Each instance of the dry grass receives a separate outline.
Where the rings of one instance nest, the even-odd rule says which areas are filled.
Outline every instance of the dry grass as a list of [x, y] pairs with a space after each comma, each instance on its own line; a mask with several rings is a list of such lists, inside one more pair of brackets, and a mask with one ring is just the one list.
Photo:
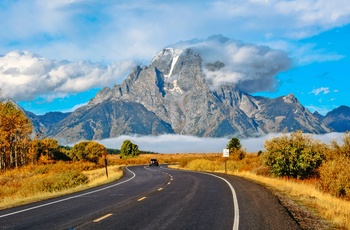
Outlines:
[[112, 166], [108, 166], [108, 178], [106, 177], [106, 173], [105, 168], [96, 169], [94, 170], [82, 172], [89, 178], [89, 183], [85, 186], [90, 187], [92, 187], [111, 182], [116, 180], [122, 177], [123, 175], [123, 171], [121, 170], [119, 165], [116, 165]]
[[[55, 197], [79, 191], [99, 185], [117, 180], [123, 175], [123, 173], [119, 166], [108, 166], [108, 172], [109, 176], [107, 179], [105, 172], [105, 168], [102, 168], [90, 170], [81, 170], [84, 169], [89, 169], [94, 168], [93, 165], [82, 163], [84, 164], [61, 164], [22, 168], [8, 171], [4, 173], [0, 174], [0, 182], [1, 186], [0, 197], [0, 209], [8, 208]], [[69, 187], [64, 187], [54, 190], [47, 190], [48, 184], [53, 184], [53, 181], [62, 181], [65, 183], [69, 182], [73, 185]], [[70, 177], [73, 171], [73, 176], [79, 175], [78, 180], [82, 183], [76, 183], [77, 177]], [[66, 172], [65, 174], [59, 173], [62, 171]], [[81, 178], [86, 178], [86, 181], [80, 179]], [[77, 174], [80, 168], [81, 173]]]

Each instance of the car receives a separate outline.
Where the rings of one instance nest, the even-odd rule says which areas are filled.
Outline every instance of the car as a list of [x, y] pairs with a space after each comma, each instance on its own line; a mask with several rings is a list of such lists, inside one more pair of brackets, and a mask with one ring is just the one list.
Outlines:
[[150, 166], [159, 166], [158, 160], [156, 159], [151, 159], [149, 165]]

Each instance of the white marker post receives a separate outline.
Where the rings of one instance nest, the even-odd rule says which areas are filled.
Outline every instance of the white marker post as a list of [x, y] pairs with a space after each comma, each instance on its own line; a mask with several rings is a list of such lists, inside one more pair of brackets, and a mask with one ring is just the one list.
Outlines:
[[229, 156], [229, 149], [223, 149], [223, 156], [225, 159], [225, 174], [227, 174], [227, 159]]

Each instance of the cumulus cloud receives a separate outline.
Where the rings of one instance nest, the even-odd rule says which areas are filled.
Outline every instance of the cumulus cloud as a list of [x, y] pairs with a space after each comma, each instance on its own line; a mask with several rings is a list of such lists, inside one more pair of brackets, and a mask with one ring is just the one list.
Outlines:
[[[109, 148], [121, 149], [120, 148], [124, 140], [129, 140], [138, 145], [140, 150], [162, 153], [222, 153], [222, 151], [227, 145], [230, 140], [229, 138], [203, 138], [191, 136], [179, 135], [162, 135], [158, 136], [120, 136], [116, 138], [106, 139], [99, 141], [97, 141]], [[273, 133], [271, 134], [263, 135], [259, 137], [240, 139], [243, 148], [244, 148], [249, 152], [256, 152], [260, 150], [264, 150], [264, 141], [285, 134], [277, 133]], [[311, 135], [311, 137], [324, 143], [329, 144], [331, 140], [335, 140], [340, 143], [343, 142], [341, 138], [345, 133], [333, 133], [315, 135]]]
[[13, 51], [1, 57], [0, 58], [0, 77], [1, 97], [9, 97], [16, 101], [31, 100], [39, 96], [51, 100], [55, 98], [63, 97], [69, 94], [82, 92], [92, 88], [102, 87], [115, 83], [126, 76], [135, 65], [135, 63], [129, 61], [114, 63], [110, 65], [104, 65], [87, 61], [72, 62], [51, 60], [31, 53], [27, 51], [22, 52], [18, 51]]
[[277, 85], [275, 78], [277, 74], [288, 69], [291, 66], [292, 62], [287, 53], [280, 50], [274, 50], [267, 46], [262, 46], [251, 44], [247, 44], [229, 39], [219, 35], [210, 37], [206, 40], [198, 40], [180, 43], [175, 45], [176, 48], [185, 48], [189, 47], [197, 51], [201, 56], [203, 60], [203, 66], [207, 80], [211, 83], [214, 88], [222, 84], [228, 83], [232, 83], [236, 84], [238, 88], [245, 92], [250, 93], [261, 91], [272, 91]]

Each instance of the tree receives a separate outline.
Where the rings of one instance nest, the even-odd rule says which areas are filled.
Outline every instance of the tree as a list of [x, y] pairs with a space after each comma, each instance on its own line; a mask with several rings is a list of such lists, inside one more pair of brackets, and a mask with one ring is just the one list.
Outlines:
[[42, 144], [40, 140], [36, 138], [30, 141], [28, 150], [27, 155], [29, 162], [27, 163], [31, 163], [33, 165], [38, 162], [39, 159], [42, 151]]
[[240, 148], [242, 147], [239, 139], [234, 137], [234, 138], [231, 139], [227, 145], [227, 149], [231, 150], [229, 151], [234, 150], [242, 149]]
[[230, 155], [234, 155], [236, 157], [240, 160], [241, 160], [245, 157], [245, 153], [246, 154], [244, 150], [242, 150], [242, 146], [239, 139], [234, 137], [234, 138], [231, 139], [227, 145], [227, 149], [229, 149], [229, 151]]
[[80, 142], [74, 145], [72, 149], [70, 151], [69, 157], [74, 161], [78, 161], [82, 160], [86, 158], [86, 155], [85, 148], [88, 143], [88, 141], [83, 141], [85, 142]]
[[137, 145], [133, 144], [130, 140], [125, 140], [122, 145], [121, 148], [120, 153], [120, 157], [125, 159], [128, 158], [137, 156], [141, 153], [140, 152]]
[[102, 156], [107, 154], [107, 150], [106, 149], [103, 145], [93, 141], [85, 141], [75, 144], [73, 147], [70, 151], [70, 155], [69, 155], [73, 161], [85, 160], [88, 161], [92, 162], [97, 163], [98, 161]]
[[16, 106], [10, 102], [4, 103], [0, 102], [0, 169], [6, 170], [7, 168], [11, 168], [21, 166], [27, 164], [27, 152], [32, 131], [32, 124], [22, 111], [16, 108]]
[[41, 155], [41, 160], [45, 161], [49, 161], [54, 159], [55, 157], [56, 152], [58, 152], [59, 151], [58, 146], [59, 148], [58, 142], [57, 140], [50, 138], [46, 138], [42, 140], [41, 141], [42, 150]]
[[272, 140], [267, 140], [264, 144], [266, 151], [264, 155], [264, 163], [269, 166], [272, 173], [276, 176], [286, 176], [301, 179], [312, 175], [325, 158], [325, 154], [328, 146], [313, 139], [308, 135], [303, 135], [301, 131], [297, 131], [288, 135], [284, 135], [280, 137], [273, 138]]
[[85, 150], [87, 153], [87, 160], [92, 162], [97, 163], [102, 156], [104, 156], [104, 158], [107, 154], [107, 149], [103, 145], [93, 141], [91, 141], [86, 145]]

